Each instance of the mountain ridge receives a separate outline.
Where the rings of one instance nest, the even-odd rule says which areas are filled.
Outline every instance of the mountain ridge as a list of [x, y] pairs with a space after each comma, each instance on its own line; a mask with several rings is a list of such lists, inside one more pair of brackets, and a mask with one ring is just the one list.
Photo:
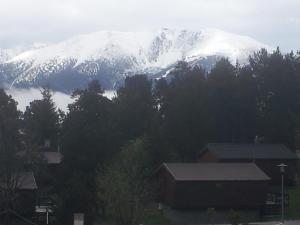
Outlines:
[[[195, 31], [164, 28], [153, 32], [148, 31], [140, 32], [102, 31], [76, 36], [61, 42], [22, 52], [0, 64], [0, 69], [1, 81], [19, 87], [32, 87], [44, 85], [54, 86], [54, 89], [62, 89], [62, 91], [71, 91], [68, 89], [84, 87], [90, 79], [99, 79], [106, 89], [114, 88], [117, 84], [123, 80], [125, 76], [139, 73], [156, 74], [171, 67], [178, 61], [183, 60], [190, 62], [198, 62], [203, 66], [208, 68], [213, 65], [208, 65], [208, 57], [228, 57], [233, 61], [238, 60], [242, 62], [246, 62], [249, 55], [262, 48], [272, 49], [271, 47], [246, 36], [238, 35], [215, 29], [203, 29], [199, 31]], [[61, 82], [65, 83], [66, 89], [64, 86]], [[5, 75], [7, 79], [2, 79]]]

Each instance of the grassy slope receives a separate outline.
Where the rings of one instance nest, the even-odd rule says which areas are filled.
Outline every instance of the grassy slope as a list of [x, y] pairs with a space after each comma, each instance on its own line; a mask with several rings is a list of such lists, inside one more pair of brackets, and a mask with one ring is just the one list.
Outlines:
[[291, 219], [299, 219], [300, 217], [300, 188], [297, 188], [289, 190], [289, 198], [290, 202], [289, 207], [287, 214], [288, 218]]
[[145, 225], [170, 225], [171, 223], [171, 222], [156, 210], [156, 211], [151, 212], [145, 219], [144, 224]]

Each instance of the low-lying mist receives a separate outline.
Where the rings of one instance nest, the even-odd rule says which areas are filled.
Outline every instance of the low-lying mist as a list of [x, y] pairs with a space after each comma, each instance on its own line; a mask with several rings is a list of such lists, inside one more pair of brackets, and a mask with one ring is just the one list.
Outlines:
[[[15, 88], [12, 88], [5, 91], [12, 96], [14, 100], [18, 101], [18, 106], [17, 106], [20, 111], [25, 111], [27, 105], [28, 107], [30, 103], [30, 102], [37, 99], [41, 99], [42, 97], [40, 89], [36, 88], [22, 89]], [[74, 103], [74, 99], [69, 95], [61, 92], [53, 92], [53, 100], [58, 108], [66, 112], [68, 111], [68, 104]], [[106, 90], [104, 94], [107, 98], [112, 99], [115, 95], [115, 91], [113, 90]]]

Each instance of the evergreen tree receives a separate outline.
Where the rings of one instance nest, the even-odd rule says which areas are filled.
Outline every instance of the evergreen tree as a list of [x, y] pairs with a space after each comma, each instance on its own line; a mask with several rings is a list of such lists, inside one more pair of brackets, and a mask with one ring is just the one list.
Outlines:
[[76, 212], [81, 212], [85, 213], [86, 222], [90, 224], [93, 222], [98, 212], [98, 206], [96, 200], [96, 180], [97, 170], [102, 168], [104, 163], [112, 158], [119, 146], [119, 142], [120, 138], [118, 129], [116, 124], [115, 109], [112, 101], [103, 96], [103, 91], [98, 81], [92, 81], [86, 90], [78, 90], [73, 93], [75, 100], [74, 104], [69, 105], [69, 111], [64, 121], [62, 131], [62, 149], [64, 156], [62, 167], [62, 174], [60, 187], [61, 205], [60, 207], [61, 211], [60, 218], [64, 223], [69, 224], [72, 222], [72, 215]]
[[210, 116], [210, 120], [212, 121], [211, 125], [214, 133], [212, 137], [212, 142], [228, 142], [235, 141], [234, 129], [236, 126], [236, 77], [235, 68], [228, 59], [224, 58], [217, 62], [215, 66], [208, 75], [207, 86], [207, 90]]
[[169, 75], [172, 80], [168, 83], [163, 79], [156, 83], [156, 96], [159, 107], [159, 111], [161, 118], [161, 122], [163, 139], [167, 140], [170, 146], [173, 150], [173, 154], [178, 157], [179, 160], [187, 161], [188, 160], [196, 160], [196, 153], [200, 147], [204, 145], [206, 141], [208, 130], [206, 117], [207, 118], [205, 91], [205, 72], [200, 68], [196, 67], [191, 70], [185, 62], [180, 62], [176, 67]]
[[17, 109], [17, 103], [13, 100], [11, 96], [7, 95], [3, 89], [0, 89], [0, 185], [0, 211], [7, 210], [13, 210], [18, 212], [22, 212], [22, 206], [20, 205], [18, 192], [17, 192], [20, 179], [20, 174], [23, 169], [23, 163], [21, 158], [17, 154], [21, 149], [21, 139], [19, 130], [20, 128], [20, 113]]
[[27, 139], [27, 143], [31, 146], [45, 146], [45, 141], [49, 141], [50, 146], [46, 146], [51, 149], [50, 150], [54, 151], [57, 149], [58, 141], [60, 126], [59, 121], [60, 123], [60, 113], [57, 109], [54, 102], [53, 102], [51, 90], [45, 87], [41, 92], [42, 96], [42, 100], [35, 100], [31, 102], [29, 106], [27, 106], [24, 115], [23, 124], [24, 128], [24, 132]]
[[252, 71], [251, 67], [247, 65], [237, 68], [237, 87], [236, 91], [237, 109], [236, 122], [237, 126], [235, 128], [235, 133], [234, 135], [237, 142], [248, 143], [253, 142], [257, 133], [257, 97], [258, 93], [257, 88], [256, 81]]
[[148, 132], [151, 127], [152, 120], [154, 115], [156, 111], [155, 104], [152, 92], [152, 82], [148, 80], [146, 75], [136, 75], [131, 77], [126, 77], [124, 86], [119, 88], [117, 92], [117, 97], [113, 100], [116, 104], [120, 124], [122, 133], [124, 140], [131, 140], [136, 138], [142, 136]]
[[266, 50], [262, 50], [250, 57], [250, 64], [256, 77], [258, 89], [258, 125], [259, 123], [258, 131], [259, 135], [264, 137], [267, 142], [272, 142], [283, 143], [291, 147], [294, 147], [294, 139], [297, 127], [299, 115], [300, 98], [299, 71], [297, 71], [297, 61], [294, 54], [288, 54], [283, 56], [278, 47], [277, 50], [270, 54]]

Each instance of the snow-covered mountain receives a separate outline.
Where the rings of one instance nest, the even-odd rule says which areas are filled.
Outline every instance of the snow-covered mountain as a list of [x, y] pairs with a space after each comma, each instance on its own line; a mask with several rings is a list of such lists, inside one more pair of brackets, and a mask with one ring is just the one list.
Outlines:
[[200, 31], [196, 31], [169, 29], [163, 29], [153, 32], [134, 32], [102, 31], [84, 35], [80, 35], [59, 43], [33, 49], [11, 57], [5, 55], [1, 57], [1, 50], [0, 57], [6, 61], [0, 64], [0, 81], [12, 84], [18, 87], [23, 87], [49, 85], [55, 89], [63, 91], [68, 91], [72, 89], [85, 86], [88, 81], [92, 79], [99, 79], [102, 84], [105, 88], [112, 88], [117, 84], [123, 80], [126, 75], [130, 75], [138, 73], [160, 74], [172, 67], [177, 61], [182, 60], [199, 63], [205, 67], [209, 67], [221, 56], [229, 57], [233, 61], [238, 60], [244, 63], [247, 59], [249, 54], [262, 48], [270, 49], [270, 47], [255, 40], [249, 37], [234, 34], [214, 29], [205, 29]]
[[11, 59], [20, 53], [20, 52], [13, 49], [1, 49], [0, 47], [0, 63], [3, 63]]
[[4, 63], [12, 59], [22, 53], [26, 51], [39, 49], [40, 48], [46, 47], [46, 44], [44, 43], [32, 43], [34, 44], [24, 47], [26, 46], [20, 46], [13, 48], [0, 48], [0, 63]]

